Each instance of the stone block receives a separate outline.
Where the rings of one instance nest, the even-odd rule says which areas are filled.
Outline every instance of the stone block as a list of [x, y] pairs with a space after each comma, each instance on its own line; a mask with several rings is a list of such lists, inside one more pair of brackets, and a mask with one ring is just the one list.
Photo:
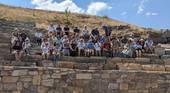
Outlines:
[[161, 59], [166, 60], [166, 59], [170, 59], [170, 55], [163, 55], [162, 57], [161, 55]]
[[53, 73], [51, 76], [51, 78], [55, 79], [56, 77], [57, 79], [61, 78], [61, 74], [59, 74]]
[[19, 77], [6, 76], [5, 75], [2, 79], [2, 82], [5, 83], [14, 83], [18, 81]]
[[21, 93], [21, 91], [14, 91], [11, 93]]
[[141, 70], [142, 68], [143, 67], [139, 64], [133, 63], [123, 63], [125, 64], [121, 63], [123, 64], [118, 64], [119, 71], [120, 70]]
[[21, 76], [20, 79], [20, 81], [27, 82], [33, 81], [32, 80], [32, 76]]
[[8, 92], [8, 90], [13, 91], [17, 90], [17, 86], [16, 83], [5, 83], [7, 84], [3, 84], [3, 90], [7, 90]]
[[138, 91], [136, 90], [128, 90], [128, 93], [138, 93]]
[[88, 73], [79, 73], [81, 74], [76, 74], [76, 79], [92, 79], [92, 74]]
[[170, 72], [170, 65], [165, 65], [165, 71]]
[[109, 89], [114, 90], [119, 89], [119, 84], [117, 83], [109, 83], [108, 88]]
[[59, 61], [58, 64], [59, 68], [68, 68], [73, 69], [75, 64], [74, 62], [61, 61]]
[[53, 62], [48, 60], [44, 60], [43, 62], [42, 60], [42, 65], [45, 67], [54, 67], [54, 66]]
[[110, 78], [110, 74], [101, 74], [101, 78], [104, 79], [109, 79]]
[[53, 87], [54, 83], [54, 79], [50, 79], [46, 80], [42, 80], [41, 82], [43, 86], [49, 87]]
[[136, 63], [147, 63], [145, 64], [150, 63], [151, 59], [150, 61], [150, 58], [135, 58]]
[[120, 90], [128, 90], [128, 84], [124, 83], [120, 83]]
[[29, 75], [38, 75], [38, 71], [29, 71], [29, 73], [28, 71]]
[[33, 85], [40, 85], [41, 81], [41, 77], [38, 75], [34, 76], [33, 77], [33, 81], [32, 79]]
[[105, 63], [121, 63], [122, 62], [122, 58], [111, 58], [106, 60], [108, 61]]
[[165, 65], [170, 65], [170, 57], [169, 59], [165, 59], [164, 61]]
[[23, 85], [22, 82], [17, 82], [17, 90], [22, 90], [23, 89]]
[[38, 93], [48, 93], [48, 89], [50, 89], [48, 87], [40, 86], [38, 86]]
[[159, 47], [161, 48], [155, 48], [154, 50], [155, 54], [156, 54], [160, 56], [165, 54], [165, 48]]
[[75, 64], [74, 68], [77, 69], [84, 70], [88, 70], [89, 69], [89, 65], [86, 63], [78, 63], [76, 64]]
[[165, 55], [170, 55], [170, 49], [165, 49]]
[[20, 76], [27, 75], [28, 71], [29, 70], [15, 70], [12, 72], [12, 76]]
[[124, 63], [135, 63], [135, 59], [133, 58], [123, 58], [122, 61]]
[[165, 71], [165, 66], [161, 65], [142, 65], [142, 69], [146, 71]]

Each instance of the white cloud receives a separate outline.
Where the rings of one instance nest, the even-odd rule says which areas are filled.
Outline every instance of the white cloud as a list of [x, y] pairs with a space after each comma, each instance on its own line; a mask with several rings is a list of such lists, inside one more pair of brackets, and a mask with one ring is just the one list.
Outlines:
[[125, 11], [120, 14], [123, 16], [127, 15], [127, 12]]
[[159, 14], [157, 13], [147, 12], [145, 15], [148, 16], [155, 16]]
[[88, 14], [96, 15], [100, 12], [104, 10], [105, 10], [113, 8], [106, 3], [102, 2], [94, 2], [92, 3], [88, 6], [87, 13]]
[[101, 2], [94, 2], [89, 5], [87, 10], [83, 9], [74, 3], [73, 0], [64, 0], [61, 2], [57, 2], [53, 0], [32, 0], [32, 4], [36, 5], [35, 9], [49, 10], [54, 11], [65, 11], [66, 7], [67, 8], [72, 12], [81, 13], [85, 13], [93, 15], [96, 15], [100, 12], [104, 10], [110, 9], [113, 7], [110, 7], [107, 3]]
[[145, 5], [144, 4], [149, 1], [147, 0], [141, 0], [139, 6], [138, 7], [137, 14], [142, 14], [144, 11]]
[[79, 7], [71, 0], [65, 0], [59, 3], [52, 0], [32, 0], [32, 4], [35, 4], [37, 6], [34, 8], [39, 9], [45, 10], [60, 11], [65, 11], [66, 7], [67, 8], [72, 12], [80, 13], [84, 13], [84, 9], [83, 9]]

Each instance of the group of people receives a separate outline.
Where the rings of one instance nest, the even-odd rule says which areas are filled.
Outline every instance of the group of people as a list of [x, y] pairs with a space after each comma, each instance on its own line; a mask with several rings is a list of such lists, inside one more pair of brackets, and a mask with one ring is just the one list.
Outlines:
[[24, 29], [17, 29], [16, 27], [15, 32], [12, 33], [11, 40], [10, 45], [11, 43], [10, 50], [14, 50], [12, 51], [14, 52], [10, 51], [15, 54], [15, 58], [17, 61], [21, 61], [22, 57], [25, 55], [30, 55], [30, 53], [31, 43], [27, 33], [26, 33]]
[[[124, 57], [128, 58], [141, 57], [143, 53], [153, 53], [153, 40], [150, 38], [144, 39], [139, 37], [137, 38], [119, 37], [115, 35], [112, 35], [112, 30], [110, 26], [106, 25], [102, 27], [103, 32], [97, 28], [95, 28], [90, 31], [88, 27], [86, 26], [85, 25], [83, 29], [78, 28], [80, 27], [75, 27], [72, 29], [67, 25], [66, 24], [63, 28], [59, 25], [56, 26], [52, 24], [48, 27], [48, 32], [44, 34], [42, 32], [38, 31], [35, 32], [36, 41], [38, 46], [41, 46], [42, 54], [43, 59], [52, 59], [53, 61], [57, 61], [57, 59], [61, 56], [85, 56], [87, 57], [92, 56], [96, 56], [117, 57]], [[15, 57], [17, 61], [20, 61], [24, 54], [26, 55], [30, 55], [31, 42], [28, 36], [24, 30], [22, 29], [16, 29], [16, 31], [12, 33], [11, 45], [11, 49], [15, 51], [12, 52], [15, 53]]]
[[[37, 44], [40, 45], [41, 43], [42, 54], [44, 59], [51, 59], [55, 61], [60, 56], [88, 56], [86, 57], [93, 56], [97, 56], [116, 57], [125, 57], [130, 58], [137, 57], [141, 57], [144, 52], [152, 53], [153, 51], [153, 41], [150, 37], [145, 40], [142, 38], [136, 38], [120, 37], [112, 35], [112, 30], [110, 26], [106, 25], [101, 28], [103, 28], [103, 32], [99, 31], [99, 29], [95, 28], [90, 31], [88, 27], [86, 26], [85, 25], [83, 29], [78, 28], [80, 27], [75, 27], [72, 29], [67, 25], [66, 24], [63, 28], [59, 25], [56, 26], [52, 24], [50, 24], [48, 28], [48, 33], [44, 34], [44, 35], [40, 32], [36, 32], [35, 36], [37, 37]], [[101, 33], [105, 32], [104, 33], [104, 34]]]

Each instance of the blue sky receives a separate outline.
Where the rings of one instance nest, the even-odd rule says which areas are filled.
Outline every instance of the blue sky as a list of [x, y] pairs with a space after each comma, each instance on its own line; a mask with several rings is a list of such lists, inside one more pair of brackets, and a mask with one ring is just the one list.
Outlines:
[[65, 8], [69, 7], [70, 11], [80, 13], [84, 13], [92, 15], [106, 16], [105, 15], [110, 17], [110, 18], [122, 21], [140, 26], [145, 27], [160, 28], [158, 29], [162, 28], [166, 29], [166, 28], [170, 29], [170, 0], [0, 0], [0, 3], [14, 6], [25, 7], [30, 8], [47, 10], [58, 11], [63, 11], [66, 9]]

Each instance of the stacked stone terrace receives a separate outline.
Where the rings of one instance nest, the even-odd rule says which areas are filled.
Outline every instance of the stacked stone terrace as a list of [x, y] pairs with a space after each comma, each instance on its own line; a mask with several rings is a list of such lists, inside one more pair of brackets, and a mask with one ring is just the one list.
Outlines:
[[[0, 62], [0, 93], [170, 93], [170, 59], [167, 45], [162, 45], [161, 47], [157, 47], [154, 54], [144, 54], [143, 58], [117, 58], [95, 57], [61, 57], [59, 61], [55, 64], [48, 60], [42, 60], [42, 56], [38, 55], [41, 51], [39, 47], [33, 47], [31, 51], [32, 55], [24, 58], [23, 62], [18, 62], [14, 61], [14, 55], [9, 54], [5, 54]], [[11, 23], [14, 28], [18, 25]], [[4, 26], [4, 30], [8, 27]], [[32, 24], [31, 27], [27, 27], [32, 29]], [[18, 24], [19, 27], [22, 25]]]

